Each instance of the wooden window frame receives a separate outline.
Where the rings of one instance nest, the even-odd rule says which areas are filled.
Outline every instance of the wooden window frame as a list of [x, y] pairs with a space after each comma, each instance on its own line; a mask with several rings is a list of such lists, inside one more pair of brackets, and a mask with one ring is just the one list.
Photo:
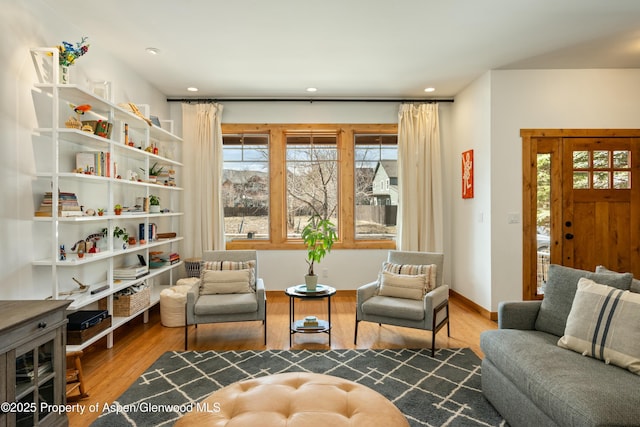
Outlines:
[[396, 240], [374, 239], [376, 240], [356, 239], [355, 220], [355, 192], [354, 173], [355, 151], [354, 134], [397, 134], [397, 124], [221, 124], [222, 134], [269, 134], [269, 232], [270, 236], [269, 240], [239, 239], [226, 242], [226, 250], [241, 249], [272, 250], [304, 249], [301, 239], [288, 239], [286, 221], [286, 133], [307, 131], [312, 133], [333, 132], [337, 135], [338, 159], [339, 166], [338, 217], [339, 240], [334, 244], [334, 249], [396, 249]]

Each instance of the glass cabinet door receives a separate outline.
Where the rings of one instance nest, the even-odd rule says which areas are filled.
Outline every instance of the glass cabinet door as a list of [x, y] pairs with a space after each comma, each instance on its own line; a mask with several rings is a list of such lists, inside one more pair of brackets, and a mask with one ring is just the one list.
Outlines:
[[55, 403], [54, 396], [55, 383], [54, 354], [55, 334], [47, 337], [45, 342], [22, 353], [17, 354], [15, 360], [15, 391], [15, 400], [18, 404], [16, 408], [16, 426], [33, 426], [39, 424], [49, 413], [49, 408]]

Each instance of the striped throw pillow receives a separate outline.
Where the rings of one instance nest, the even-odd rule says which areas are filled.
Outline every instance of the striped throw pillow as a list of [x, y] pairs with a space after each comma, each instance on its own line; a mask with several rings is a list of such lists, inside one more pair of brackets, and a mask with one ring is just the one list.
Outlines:
[[201, 278], [204, 271], [205, 270], [221, 271], [222, 270], [239, 270], [250, 269], [251, 271], [250, 284], [253, 290], [255, 290], [256, 277], [255, 276], [255, 268], [256, 262], [253, 260], [249, 261], [202, 261], [200, 268], [201, 274]]
[[640, 294], [625, 291], [609, 286], [599, 284], [589, 279], [583, 278], [578, 281], [577, 291], [567, 321], [565, 333], [558, 341], [558, 346], [578, 352], [585, 356], [592, 357], [628, 370], [640, 376]]
[[437, 273], [435, 264], [427, 265], [396, 264], [388, 262], [383, 262], [382, 271], [384, 271], [396, 274], [409, 275], [426, 275], [427, 279], [425, 283], [424, 293], [427, 293], [436, 288], [436, 275]]

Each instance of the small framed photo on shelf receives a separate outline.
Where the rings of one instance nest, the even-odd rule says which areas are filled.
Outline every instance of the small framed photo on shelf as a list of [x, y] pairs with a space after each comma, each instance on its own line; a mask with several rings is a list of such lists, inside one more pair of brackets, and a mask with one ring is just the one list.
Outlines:
[[157, 126], [157, 127], [161, 128], [161, 124], [158, 116], [151, 115], [150, 118], [151, 121], [153, 125]]

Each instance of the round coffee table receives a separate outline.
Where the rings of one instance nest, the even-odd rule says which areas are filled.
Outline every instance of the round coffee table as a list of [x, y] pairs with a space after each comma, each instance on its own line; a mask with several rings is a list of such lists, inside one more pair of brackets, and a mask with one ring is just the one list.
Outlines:
[[347, 427], [356, 426], [379, 427], [408, 427], [409, 423], [395, 405], [379, 393], [363, 385], [344, 379], [327, 375], [302, 372], [294, 372], [271, 375], [237, 382], [212, 393], [176, 422], [175, 426], [205, 425], [210, 426], [285, 427]]
[[[306, 289], [306, 287], [303, 283], [302, 285], [293, 286], [286, 289], [285, 293], [289, 298], [290, 347], [292, 346], [292, 338], [295, 333], [327, 333], [329, 337], [329, 348], [331, 345], [331, 297], [336, 293], [336, 289], [326, 285], [318, 284], [315, 290], [311, 291]], [[328, 311], [327, 320], [316, 319], [318, 323], [311, 325], [305, 324], [305, 320], [295, 320], [295, 298], [303, 300], [318, 299], [327, 298]]]

